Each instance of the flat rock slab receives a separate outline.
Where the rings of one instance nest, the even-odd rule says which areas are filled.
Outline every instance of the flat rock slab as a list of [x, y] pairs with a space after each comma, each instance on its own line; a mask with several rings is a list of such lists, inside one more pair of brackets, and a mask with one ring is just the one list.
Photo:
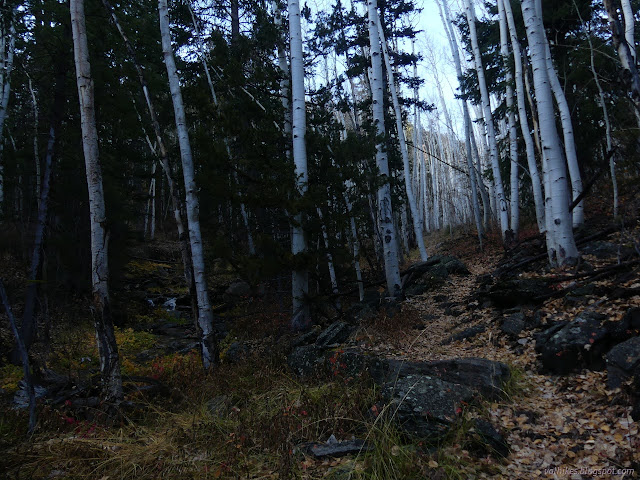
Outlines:
[[339, 457], [351, 454], [358, 454], [361, 452], [366, 452], [374, 450], [372, 446], [363, 440], [356, 439], [352, 440], [332, 443], [326, 443], [312, 442], [303, 444], [298, 446], [299, 450], [318, 459], [328, 457]]
[[503, 385], [510, 377], [510, 369], [505, 363], [478, 358], [465, 358], [428, 362], [406, 362], [395, 360], [383, 360], [379, 359], [372, 361], [370, 372], [373, 379], [379, 384], [394, 382], [400, 378], [411, 375], [423, 375], [438, 378], [447, 382], [464, 385], [484, 396], [492, 399], [499, 398], [503, 393]]
[[382, 394], [384, 399], [391, 404], [391, 415], [395, 417], [405, 431], [420, 438], [435, 439], [445, 434], [461, 412], [464, 406], [473, 400], [475, 393], [471, 388], [465, 386], [444, 381], [437, 378], [423, 375], [408, 375], [383, 386]]

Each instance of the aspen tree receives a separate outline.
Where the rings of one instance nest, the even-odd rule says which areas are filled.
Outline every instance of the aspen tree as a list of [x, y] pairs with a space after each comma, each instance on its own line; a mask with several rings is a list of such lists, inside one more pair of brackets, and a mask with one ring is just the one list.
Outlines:
[[372, 103], [373, 119], [377, 134], [380, 138], [376, 146], [376, 162], [379, 174], [382, 178], [382, 183], [377, 192], [378, 212], [378, 220], [381, 232], [385, 273], [388, 295], [393, 298], [399, 298], [401, 294], [401, 285], [399, 267], [396, 229], [394, 224], [390, 185], [390, 178], [387, 155], [385, 151], [382, 139], [385, 133], [383, 98], [383, 78], [380, 39], [377, 22], [377, 0], [368, 0], [368, 23], [371, 61], [370, 80], [372, 96]]
[[70, 0], [70, 6], [77, 85], [80, 107], [82, 136], [89, 200], [93, 305], [93, 316], [100, 359], [104, 398], [107, 403], [117, 405], [123, 398], [123, 393], [120, 363], [110, 307], [109, 290], [108, 248], [109, 238], [106, 228], [106, 217], [101, 167], [99, 159], [98, 136], [95, 115], [93, 80], [91, 76], [83, 0]]
[[540, 135], [545, 156], [544, 160], [545, 190], [546, 201], [547, 245], [548, 256], [551, 264], [560, 266], [574, 263], [578, 257], [578, 252], [574, 241], [571, 216], [568, 201], [569, 195], [567, 174], [562, 147], [556, 126], [553, 98], [549, 77], [549, 65], [546, 58], [544, 30], [536, 0], [522, 0], [522, 11], [528, 39], [540, 126]]
[[199, 218], [199, 204], [195, 179], [195, 171], [180, 84], [171, 41], [167, 0], [159, 0], [158, 4], [163, 56], [169, 80], [169, 84], [174, 110], [176, 127], [182, 163], [183, 174], [186, 196], [186, 209], [194, 279], [198, 308], [198, 324], [201, 335], [202, 360], [205, 369], [211, 369], [218, 361], [218, 352], [213, 323], [213, 316], [208, 295], [203, 246]]

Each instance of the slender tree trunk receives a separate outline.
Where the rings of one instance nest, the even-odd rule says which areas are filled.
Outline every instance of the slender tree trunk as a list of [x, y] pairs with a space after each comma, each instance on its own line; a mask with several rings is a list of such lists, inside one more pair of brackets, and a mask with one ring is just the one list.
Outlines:
[[404, 129], [402, 123], [402, 114], [396, 89], [394, 75], [387, 48], [387, 46], [379, 16], [377, 16], [376, 21], [384, 58], [387, 70], [388, 85], [390, 90], [395, 114], [397, 131], [403, 163], [404, 177], [406, 193], [411, 214], [416, 241], [420, 255], [422, 261], [426, 261], [428, 257], [422, 232], [423, 230], [422, 219], [418, 214], [416, 200], [411, 183], [411, 173]]
[[[613, 192], [613, 212], [615, 218], [618, 214], [618, 188], [615, 167], [615, 154], [611, 154], [613, 147], [611, 133], [611, 125], [605, 95], [598, 75], [595, 66], [594, 46], [591, 37], [591, 33], [589, 30], [586, 35], [590, 50], [590, 64], [591, 70], [599, 95], [599, 102], [603, 113], [603, 117], [605, 125], [606, 155], [610, 155], [610, 170]], [[630, 36], [627, 40], [633, 40], [633, 31]], [[580, 16], [580, 21], [585, 24]], [[625, 13], [625, 23], [627, 14]], [[580, 15], [579, 10], [577, 15]]]
[[98, 136], [95, 116], [93, 80], [91, 76], [83, 0], [70, 0], [70, 6], [78, 93], [80, 104], [83, 149], [84, 153], [89, 199], [92, 262], [93, 314], [99, 353], [105, 401], [116, 405], [123, 400], [123, 392], [119, 358], [111, 314], [108, 284], [109, 277], [108, 262], [108, 234], [106, 230], [106, 217], [101, 168], [98, 149]]
[[335, 305], [338, 310], [342, 309], [341, 308], [339, 296], [338, 297], [339, 292], [336, 274], [332, 255], [330, 251], [329, 237], [328, 234], [327, 229], [320, 207], [318, 207], [317, 210], [318, 216], [321, 223], [321, 227], [324, 244], [325, 246], [327, 263], [332, 287], [332, 292], [335, 297]]
[[364, 301], [364, 286], [359, 259], [360, 253], [360, 248], [356, 223], [352, 213], [352, 205], [350, 202], [348, 195], [345, 190], [344, 196], [345, 204], [350, 217], [350, 226], [351, 230], [354, 264], [356, 275], [356, 280], [358, 284], [359, 296], [360, 302]]
[[537, 224], [540, 232], [544, 232], [546, 229], [544, 217], [544, 200], [538, 167], [536, 162], [533, 138], [532, 138], [529, 126], [525, 102], [525, 91], [523, 79], [522, 54], [512, 10], [511, 3], [507, 0], [500, 0], [504, 8], [511, 39], [514, 61], [517, 105], [522, 135], [524, 140], [528, 167], [531, 180], [536, 214]]
[[[577, 157], [570, 109], [563, 90], [552, 61], [549, 45], [545, 34], [544, 38], [545, 46], [546, 59], [548, 66], [548, 75], [553, 93], [559, 109], [564, 141], [564, 146], [572, 190], [572, 200], [577, 198], [582, 192], [582, 181]], [[580, 201], [572, 211], [572, 221], [574, 228], [584, 224], [584, 202]], [[542, 18], [541, 11], [538, 16]]]
[[[0, 70], [0, 129], [0, 218], [4, 212], [4, 169], [3, 146], [3, 136], [4, 124], [7, 116], [11, 87], [10, 81], [14, 58], [16, 35], [13, 19], [15, 14], [12, 9], [8, 34], [5, 36], [5, 31], [0, 31], [0, 36], [2, 39], [2, 48], [0, 52], [2, 63]], [[5, 54], [5, 41], [8, 45]]]
[[[460, 99], [462, 103], [464, 123], [465, 139], [466, 158], [472, 195], [472, 203], [480, 248], [482, 249], [484, 231], [480, 214], [478, 199], [478, 176], [473, 165], [473, 159], [471, 143], [471, 138], [472, 132], [470, 123], [470, 118], [468, 110], [468, 106], [465, 99]], [[441, 19], [446, 32], [456, 71], [459, 83], [462, 77], [462, 71], [460, 58], [457, 41], [455, 35], [451, 29], [451, 25], [447, 0], [442, 0], [444, 4], [444, 13], [442, 6], [438, 0], [437, 4], [439, 9]]]
[[34, 89], [32, 80], [30, 76], [28, 76], [28, 85], [32, 103], [34, 119], [33, 152], [34, 150], [34, 161], [36, 177], [36, 188], [35, 192], [38, 205], [40, 201], [41, 183], [41, 169], [39, 153], [38, 135], [39, 133], [39, 115], [37, 97]]
[[522, 11], [526, 28], [534, 77], [534, 81], [543, 149], [546, 153], [544, 161], [545, 165], [545, 174], [548, 178], [545, 184], [547, 227], [548, 225], [547, 246], [549, 258], [552, 265], [562, 265], [574, 263], [578, 257], [578, 252], [574, 241], [572, 225], [568, 202], [568, 187], [567, 174], [560, 140], [556, 127], [552, 93], [549, 78], [550, 73], [546, 55], [544, 29], [539, 11], [536, 7], [536, 0], [522, 0]]
[[[299, 195], [306, 195], [308, 180], [306, 143], [305, 139], [306, 131], [306, 110], [304, 80], [304, 71], [300, 7], [298, 0], [289, 0], [288, 4], [290, 39], [291, 63], [292, 115], [292, 123], [293, 155]], [[309, 322], [309, 311], [306, 297], [309, 290], [308, 270], [298, 267], [292, 273], [292, 285], [293, 307], [292, 328], [297, 329], [305, 329]], [[298, 213], [294, 218], [292, 229], [292, 254], [301, 255], [307, 252], [307, 244], [303, 227], [303, 213]]]
[[604, 5], [607, 12], [614, 46], [617, 50], [620, 61], [626, 74], [625, 81], [628, 83], [632, 101], [634, 105], [637, 122], [640, 128], [640, 77], [631, 46], [626, 40], [625, 33], [617, 10], [619, 4], [617, 0], [604, 0]]
[[[382, 236], [385, 273], [388, 295], [395, 300], [401, 296], [401, 285], [398, 258], [397, 237], [394, 222], [391, 198], [390, 179], [387, 155], [384, 149], [384, 144], [381, 140], [376, 146], [376, 164], [383, 181], [377, 192], [378, 208], [378, 219]], [[382, 63], [380, 44], [377, 22], [378, 15], [377, 10], [377, 0], [368, 0], [368, 19], [371, 61], [371, 75], [370, 79], [372, 94], [372, 101], [373, 119], [377, 134], [381, 139], [385, 134], [385, 126], [384, 121]]]
[[637, 58], [636, 53], [635, 41], [634, 37], [635, 25], [634, 15], [631, 4], [631, 0], [621, 0], [621, 5], [623, 14], [625, 31], [625, 40], [629, 48], [631, 56], [635, 64]]
[[34, 317], [38, 287], [38, 278], [42, 265], [42, 255], [48, 211], [48, 203], [53, 166], [53, 162], [56, 134], [60, 129], [63, 113], [65, 98], [65, 79], [67, 66], [65, 61], [61, 61], [57, 67], [53, 106], [51, 114], [51, 123], [44, 164], [44, 173], [38, 206], [38, 214], [35, 224], [34, 243], [29, 274], [29, 283], [26, 290], [22, 324], [21, 331], [25, 346], [28, 352], [37, 335], [37, 324]]
[[518, 238], [519, 224], [519, 171], [517, 141], [517, 135], [514, 106], [513, 103], [513, 75], [509, 59], [508, 36], [507, 22], [505, 9], [502, 0], [498, 0], [499, 20], [500, 30], [501, 54], [506, 72], [506, 99], [508, 126], [509, 146], [510, 174], [510, 185], [511, 189], [510, 200], [510, 225], [514, 241]]
[[167, 0], [158, 0], [163, 55], [168, 75], [182, 162], [182, 166], [186, 196], [187, 219], [192, 257], [192, 265], [198, 305], [198, 323], [202, 338], [202, 356], [204, 368], [208, 370], [218, 362], [218, 356], [217, 343], [213, 326], [213, 317], [208, 294], [202, 239], [199, 220], [199, 204], [195, 179], [195, 171], [180, 84], [171, 43]]
[[504, 193], [503, 185], [500, 171], [499, 158], [490, 100], [485, 77], [481, 54], [478, 42], [475, 21], [475, 15], [471, 0], [465, 0], [466, 13], [474, 56], [475, 67], [477, 72], [482, 100], [482, 107], [485, 126], [489, 144], [489, 151], [494, 180], [494, 188], [496, 199], [496, 203], [495, 208], [499, 218], [499, 222], [503, 241], [507, 240], [507, 232], [509, 229], [509, 219], [506, 199]]

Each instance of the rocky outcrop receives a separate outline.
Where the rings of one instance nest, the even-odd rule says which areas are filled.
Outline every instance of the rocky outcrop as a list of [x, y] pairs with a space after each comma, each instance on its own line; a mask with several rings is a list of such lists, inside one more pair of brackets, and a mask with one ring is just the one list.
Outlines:
[[470, 274], [468, 269], [458, 258], [451, 256], [439, 255], [435, 255], [425, 261], [416, 263], [412, 265], [403, 273], [402, 280], [403, 289], [406, 296], [413, 296], [422, 294], [431, 289], [443, 284], [448, 277], [453, 274], [466, 275]]

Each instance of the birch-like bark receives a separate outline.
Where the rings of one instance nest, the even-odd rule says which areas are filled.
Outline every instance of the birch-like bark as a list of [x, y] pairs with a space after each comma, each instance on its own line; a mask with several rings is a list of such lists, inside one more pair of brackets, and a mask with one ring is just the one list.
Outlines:
[[477, 37], [475, 14], [471, 0], [465, 0], [465, 5], [466, 15], [470, 31], [470, 35], [474, 57], [475, 68], [477, 72], [482, 102], [483, 117], [489, 145], [489, 151], [490, 159], [494, 180], [493, 184], [496, 200], [495, 208], [499, 218], [501, 233], [503, 241], [507, 239], [507, 232], [509, 229], [509, 214], [505, 197], [499, 163], [499, 158], [490, 100], [485, 77], [481, 54]]
[[510, 225], [514, 241], [518, 237], [519, 225], [519, 170], [517, 146], [517, 133], [513, 100], [513, 75], [509, 61], [508, 32], [506, 14], [502, 0], [498, 0], [500, 39], [500, 49], [504, 67], [506, 72], [506, 99], [508, 126], [509, 146], [510, 174]]
[[202, 239], [199, 220], [199, 204], [195, 179], [195, 171], [180, 85], [171, 42], [169, 18], [167, 0], [159, 0], [158, 4], [163, 56], [168, 75], [180, 150], [186, 197], [187, 219], [192, 258], [192, 265], [198, 305], [198, 323], [202, 338], [201, 343], [203, 364], [205, 369], [209, 369], [218, 363], [218, 352], [213, 323], [213, 317], [208, 294]]
[[14, 22], [13, 24], [14, 11], [12, 10], [8, 34], [5, 36], [4, 32], [0, 30], [0, 36], [2, 39], [2, 47], [0, 52], [2, 63], [0, 67], [0, 168], [0, 215], [3, 215], [4, 205], [4, 170], [3, 147], [3, 136], [4, 124], [7, 116], [11, 87], [10, 81], [14, 58], [16, 35]]
[[399, 298], [401, 294], [401, 283], [398, 259], [397, 236], [394, 224], [390, 185], [390, 179], [387, 155], [384, 149], [383, 139], [385, 132], [383, 101], [383, 79], [381, 51], [377, 22], [378, 15], [377, 10], [377, 0], [368, 0], [368, 23], [371, 61], [370, 80], [372, 95], [372, 107], [374, 124], [379, 140], [376, 146], [376, 162], [379, 174], [382, 178], [382, 183], [377, 192], [378, 208], [378, 221], [382, 236], [385, 273], [388, 295], [392, 298]]
[[604, 5], [607, 12], [609, 22], [614, 46], [618, 53], [619, 58], [626, 75], [624, 79], [629, 86], [631, 98], [635, 108], [636, 119], [640, 127], [640, 76], [631, 47], [626, 39], [624, 29], [617, 11], [619, 3], [615, 0], [604, 0]]
[[559, 266], [574, 263], [578, 257], [578, 252], [575, 244], [568, 202], [569, 194], [567, 175], [560, 139], [556, 127], [552, 92], [549, 77], [548, 64], [546, 56], [546, 44], [543, 24], [536, 5], [536, 0], [522, 0], [522, 11], [528, 39], [540, 125], [540, 133], [545, 159], [545, 175], [548, 179], [545, 184], [547, 227], [547, 247], [550, 264]]
[[532, 185], [537, 224], [540, 232], [544, 232], [546, 228], [544, 217], [544, 200], [541, 183], [539, 170], [536, 162], [534, 142], [530, 130], [525, 102], [525, 91], [523, 80], [522, 54], [512, 10], [511, 3], [507, 0], [499, 0], [503, 6], [506, 14], [506, 18], [510, 34], [514, 60], [514, 72], [516, 87], [516, 96], [520, 127], [524, 141], [528, 167]]
[[[289, 0], [288, 4], [290, 39], [291, 82], [292, 100], [292, 148], [298, 193], [303, 196], [307, 190], [308, 175], [306, 143], [305, 139], [306, 131], [306, 111], [301, 23], [300, 6], [298, 0]], [[298, 267], [292, 273], [292, 287], [293, 307], [292, 328], [297, 329], [303, 329], [307, 327], [309, 322], [309, 312], [306, 298], [309, 290], [308, 270]], [[293, 255], [301, 255], [307, 251], [307, 244], [303, 227], [303, 213], [299, 213], [293, 218], [291, 246]]]
[[635, 23], [634, 16], [630, 0], [621, 0], [621, 5], [623, 14], [625, 31], [625, 40], [629, 48], [631, 56], [635, 64], [636, 58], [636, 51], [634, 33], [635, 27]]
[[[555, 99], [559, 109], [564, 141], [564, 146], [569, 175], [570, 176], [572, 191], [572, 199], [576, 199], [582, 192], [582, 183], [579, 165], [578, 163], [570, 109], [567, 100], [553, 64], [548, 41], [543, 28], [545, 47], [545, 51], [548, 68], [548, 76]], [[584, 202], [580, 201], [575, 207], [572, 212], [572, 221], [574, 228], [584, 224]], [[542, 19], [541, 5], [539, 5], [540, 11], [537, 15]]]
[[105, 229], [106, 219], [101, 167], [99, 160], [98, 135], [95, 117], [94, 96], [94, 88], [91, 76], [83, 0], [70, 0], [70, 6], [77, 84], [80, 106], [82, 138], [89, 198], [92, 264], [93, 314], [100, 359], [100, 364], [103, 383], [103, 394], [107, 403], [118, 404], [123, 398], [123, 392], [118, 351], [111, 314], [108, 284], [109, 277], [108, 262], [108, 234]]
[[411, 174], [408, 150], [402, 120], [402, 114], [396, 89], [394, 75], [388, 52], [387, 46], [379, 16], [377, 14], [376, 22], [384, 59], [386, 65], [388, 84], [391, 94], [393, 106], [395, 114], [397, 131], [403, 163], [404, 177], [406, 193], [413, 223], [413, 227], [420, 256], [422, 261], [426, 261], [428, 256], [424, 242], [422, 219], [418, 212], [416, 200], [411, 183]]
[[36, 93], [33, 87], [33, 83], [31, 78], [27, 73], [28, 79], [28, 86], [31, 98], [33, 110], [34, 120], [33, 150], [34, 152], [34, 161], [36, 177], [36, 198], [39, 206], [40, 201], [41, 183], [41, 169], [39, 153], [38, 135], [39, 129], [39, 115], [37, 98]]

